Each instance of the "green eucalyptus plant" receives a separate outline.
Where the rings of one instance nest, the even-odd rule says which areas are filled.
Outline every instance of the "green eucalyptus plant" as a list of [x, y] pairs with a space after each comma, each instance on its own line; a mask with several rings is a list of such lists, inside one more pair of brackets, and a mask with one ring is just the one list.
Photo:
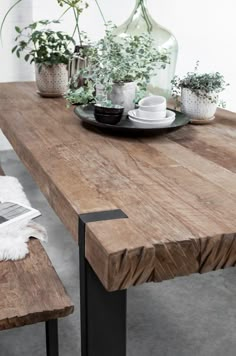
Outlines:
[[48, 26], [52, 24], [59, 23], [58, 20], [51, 21], [47, 20], [40, 20], [42, 21], [35, 22], [21, 29], [17, 25], [15, 28], [18, 36], [14, 39], [17, 43], [12, 50], [12, 53], [16, 53], [17, 57], [20, 58], [23, 54], [25, 61], [35, 62], [39, 65], [39, 71], [43, 64], [49, 66], [57, 64], [68, 64], [69, 59], [72, 54], [72, 50], [70, 49], [70, 45], [75, 43], [73, 38], [67, 34], [61, 31], [55, 31], [51, 30]]
[[199, 62], [197, 62], [194, 72], [189, 72], [182, 78], [175, 76], [171, 82], [172, 84], [172, 95], [177, 101], [181, 95], [181, 88], [185, 88], [189, 89], [199, 97], [207, 99], [212, 103], [217, 103], [217, 96], [215, 95], [225, 90], [228, 85], [225, 80], [223, 75], [218, 72], [212, 73], [207, 73], [199, 74], [198, 71]]
[[[114, 30], [115, 26], [108, 24], [106, 30], [105, 37], [89, 48], [87, 53], [89, 60], [87, 68], [81, 68], [69, 84], [77, 90], [76, 86], [79, 78], [83, 78], [85, 85], [84, 92], [87, 86], [96, 88], [96, 85], [102, 86], [105, 92], [109, 94], [112, 90], [114, 84], [119, 83], [136, 82], [138, 89], [139, 96], [144, 96], [153, 73], [157, 67], [158, 62], [160, 67], [164, 69], [170, 60], [168, 51], [164, 49], [158, 50], [154, 47], [153, 40], [150, 35], [146, 34], [135, 36], [128, 35], [124, 37], [118, 37], [114, 35]], [[70, 102], [70, 95], [66, 97]]]

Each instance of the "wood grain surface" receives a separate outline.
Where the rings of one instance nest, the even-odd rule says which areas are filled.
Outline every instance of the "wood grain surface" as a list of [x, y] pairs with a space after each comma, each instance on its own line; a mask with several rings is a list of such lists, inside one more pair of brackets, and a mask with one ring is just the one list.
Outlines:
[[[8, 261], [0, 262], [0, 330], [8, 329], [67, 316], [72, 313], [74, 309], [73, 305], [53, 267], [44, 249], [39, 241], [35, 239], [31, 239], [29, 243], [29, 248], [30, 252], [25, 259], [17, 261]], [[2, 169], [0, 175], [4, 175]]]
[[179, 130], [160, 136], [141, 138], [115, 137], [88, 130], [80, 124], [73, 112], [73, 108], [67, 110], [63, 99], [45, 99], [38, 97], [32, 83], [0, 84], [0, 125], [18, 155], [30, 172], [55, 211], [77, 240], [78, 214], [94, 211], [121, 209], [128, 215], [128, 219], [90, 223], [86, 235], [86, 257], [108, 291], [112, 291], [151, 281], [156, 282], [197, 272], [205, 272], [236, 265], [236, 115], [220, 109], [214, 124], [202, 126], [189, 125]]

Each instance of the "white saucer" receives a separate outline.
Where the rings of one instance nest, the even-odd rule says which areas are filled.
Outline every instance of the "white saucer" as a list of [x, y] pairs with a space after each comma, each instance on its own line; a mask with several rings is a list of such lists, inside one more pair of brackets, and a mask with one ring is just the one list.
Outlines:
[[128, 112], [129, 118], [135, 125], [137, 127], [144, 128], [142, 127], [153, 128], [166, 128], [170, 126], [174, 121], [176, 116], [175, 113], [169, 110], [167, 110], [166, 118], [159, 120], [153, 120], [141, 118], [138, 116], [137, 115], [137, 110], [132, 110]]
[[154, 123], [163, 122], [167, 120], [168, 119], [175, 118], [175, 114], [174, 112], [170, 110], [166, 110], [166, 117], [164, 118], [157, 119], [153, 119], [142, 117], [139, 114], [139, 113], [138, 109], [133, 109], [135, 110], [130, 110], [128, 113], [129, 118], [132, 118], [140, 122], [145, 123]]
[[128, 118], [133, 122], [136, 127], [143, 128], [166, 128], [168, 127], [174, 122], [175, 118], [176, 117], [172, 117], [168, 119], [162, 120], [164, 121], [149, 122], [145, 122], [137, 120], [131, 117]]

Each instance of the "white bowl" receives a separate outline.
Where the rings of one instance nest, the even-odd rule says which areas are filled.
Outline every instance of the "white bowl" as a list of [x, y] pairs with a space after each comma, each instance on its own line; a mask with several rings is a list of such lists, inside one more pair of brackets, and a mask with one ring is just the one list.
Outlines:
[[157, 120], [161, 120], [166, 117], [166, 110], [153, 112], [146, 111], [139, 108], [136, 113], [137, 117], [150, 120], [153, 121]]
[[161, 96], [153, 96], [155, 95], [146, 97], [139, 101], [139, 108], [144, 111], [154, 112], [158, 111], [162, 111], [166, 110], [167, 105], [166, 100], [166, 98]]

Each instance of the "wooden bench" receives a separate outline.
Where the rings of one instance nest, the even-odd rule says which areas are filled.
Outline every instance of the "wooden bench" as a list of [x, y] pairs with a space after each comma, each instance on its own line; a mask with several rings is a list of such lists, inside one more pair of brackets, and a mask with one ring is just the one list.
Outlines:
[[[25, 259], [17, 261], [8, 261], [0, 262], [0, 330], [4, 330], [40, 322], [46, 322], [46, 344], [47, 356], [58, 356], [58, 334], [57, 319], [63, 317], [67, 316], [73, 312], [74, 307], [50, 261], [44, 249], [39, 241], [35, 239], [31, 239], [29, 243], [29, 248], [30, 252]], [[4, 174], [0, 166], [0, 175]]]

